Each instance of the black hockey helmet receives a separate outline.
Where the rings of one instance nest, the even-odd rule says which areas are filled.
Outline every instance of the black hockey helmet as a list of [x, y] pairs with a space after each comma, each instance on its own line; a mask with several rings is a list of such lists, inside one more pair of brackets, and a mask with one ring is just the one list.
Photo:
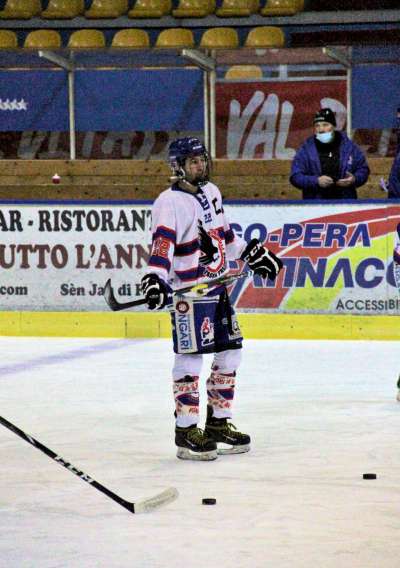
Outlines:
[[178, 138], [171, 142], [168, 149], [168, 161], [173, 173], [173, 179], [178, 180], [185, 180], [186, 176], [186, 173], [184, 168], [186, 159], [191, 157], [202, 156], [205, 158], [206, 166], [206, 170], [202, 179], [197, 180], [197, 184], [203, 185], [208, 182], [210, 165], [210, 159], [205, 145], [196, 137], [185, 137], [183, 138]]

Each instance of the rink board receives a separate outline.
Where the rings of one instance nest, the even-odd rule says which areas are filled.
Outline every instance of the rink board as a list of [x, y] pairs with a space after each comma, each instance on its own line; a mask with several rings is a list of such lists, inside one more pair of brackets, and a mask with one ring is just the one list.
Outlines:
[[[279, 314], [377, 316], [397, 315], [400, 311], [400, 297], [394, 280], [393, 265], [393, 251], [397, 236], [396, 228], [400, 223], [400, 204], [386, 200], [374, 202], [316, 203], [288, 202], [235, 202], [225, 206], [234, 234], [248, 242], [256, 237], [282, 259], [283, 269], [274, 281], [265, 281], [259, 276], [238, 280], [229, 289], [231, 302], [239, 312], [251, 312]], [[134, 202], [42, 203], [0, 203], [0, 312], [109, 312], [103, 296], [105, 283], [110, 279], [116, 295], [121, 303], [141, 298], [140, 282], [147, 270], [152, 241], [151, 224], [151, 205]], [[229, 269], [234, 273], [243, 269], [242, 263], [229, 259]], [[216, 277], [214, 272], [208, 272], [207, 280]], [[138, 311], [147, 311], [143, 305]]]
[[[0, 312], [0, 336], [84, 337], [139, 338], [167, 338], [171, 336], [170, 318], [168, 313], [145, 313], [61, 312]], [[395, 340], [400, 339], [400, 329], [397, 316], [327, 315], [240, 313], [238, 315], [244, 337], [250, 339], [346, 339]]]

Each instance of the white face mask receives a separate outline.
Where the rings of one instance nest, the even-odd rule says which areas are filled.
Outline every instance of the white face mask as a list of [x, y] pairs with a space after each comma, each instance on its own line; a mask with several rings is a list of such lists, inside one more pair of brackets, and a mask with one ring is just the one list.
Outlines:
[[316, 138], [322, 143], [328, 143], [332, 141], [334, 137], [334, 131], [330, 131], [332, 132], [324, 132], [316, 134]]

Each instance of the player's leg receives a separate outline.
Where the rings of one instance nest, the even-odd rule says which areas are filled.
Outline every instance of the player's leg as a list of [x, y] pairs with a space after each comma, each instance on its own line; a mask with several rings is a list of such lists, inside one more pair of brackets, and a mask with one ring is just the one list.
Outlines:
[[207, 381], [207, 393], [208, 397], [207, 416], [205, 431], [217, 444], [219, 454], [245, 453], [250, 450], [250, 436], [238, 431], [234, 425], [228, 420], [232, 418], [232, 406], [234, 398], [236, 377], [236, 372], [241, 360], [241, 350], [229, 350], [216, 353], [214, 359], [210, 376]]
[[175, 415], [176, 419], [175, 430], [175, 443], [177, 447], [177, 457], [181, 459], [200, 460], [206, 461], [216, 459], [217, 455], [216, 448], [216, 443], [210, 438], [197, 426], [199, 417], [199, 390], [198, 385], [202, 362], [202, 354], [176, 354], [173, 370], [173, 389], [175, 404]]
[[240, 364], [241, 358], [242, 336], [233, 308], [230, 303], [226, 290], [220, 297], [216, 313], [214, 330], [215, 338], [215, 354], [210, 376], [207, 381], [208, 404], [207, 409], [207, 418], [205, 432], [218, 443], [218, 453], [242, 453], [250, 450], [250, 437], [236, 430], [235, 426], [228, 421], [232, 416], [232, 406], [235, 392], [236, 372]]
[[177, 457], [182, 459], [201, 460], [212, 460], [217, 458], [216, 443], [206, 435], [197, 425], [199, 417], [199, 392], [198, 383], [202, 364], [203, 342], [198, 331], [199, 310], [192, 298], [176, 297], [174, 299], [174, 308], [171, 314], [175, 357], [175, 363], [173, 369], [173, 389], [174, 393], [176, 422], [175, 429], [175, 443], [177, 447]]

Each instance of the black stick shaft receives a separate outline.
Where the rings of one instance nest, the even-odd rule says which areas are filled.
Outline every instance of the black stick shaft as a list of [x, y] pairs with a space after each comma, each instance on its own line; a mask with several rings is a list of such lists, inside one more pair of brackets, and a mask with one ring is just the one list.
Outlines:
[[[198, 289], [206, 289], [221, 285], [228, 285], [241, 278], [247, 277], [252, 273], [248, 272], [243, 272], [241, 273], [222, 277], [216, 280], [202, 284], [198, 284], [192, 285], [172, 291], [173, 294], [183, 294]], [[110, 308], [114, 311], [126, 310], [126, 309], [146, 304], [147, 302], [145, 298], [121, 303], [115, 297], [110, 279], [105, 283], [104, 294], [105, 300]]]
[[128, 510], [133, 513], [135, 512], [134, 503], [129, 502], [119, 496], [98, 482], [82, 471], [76, 468], [70, 463], [65, 460], [43, 444], [31, 436], [27, 434], [19, 428], [4, 418], [0, 416], [0, 423], [24, 440], [32, 445], [65, 468], [78, 477]]

